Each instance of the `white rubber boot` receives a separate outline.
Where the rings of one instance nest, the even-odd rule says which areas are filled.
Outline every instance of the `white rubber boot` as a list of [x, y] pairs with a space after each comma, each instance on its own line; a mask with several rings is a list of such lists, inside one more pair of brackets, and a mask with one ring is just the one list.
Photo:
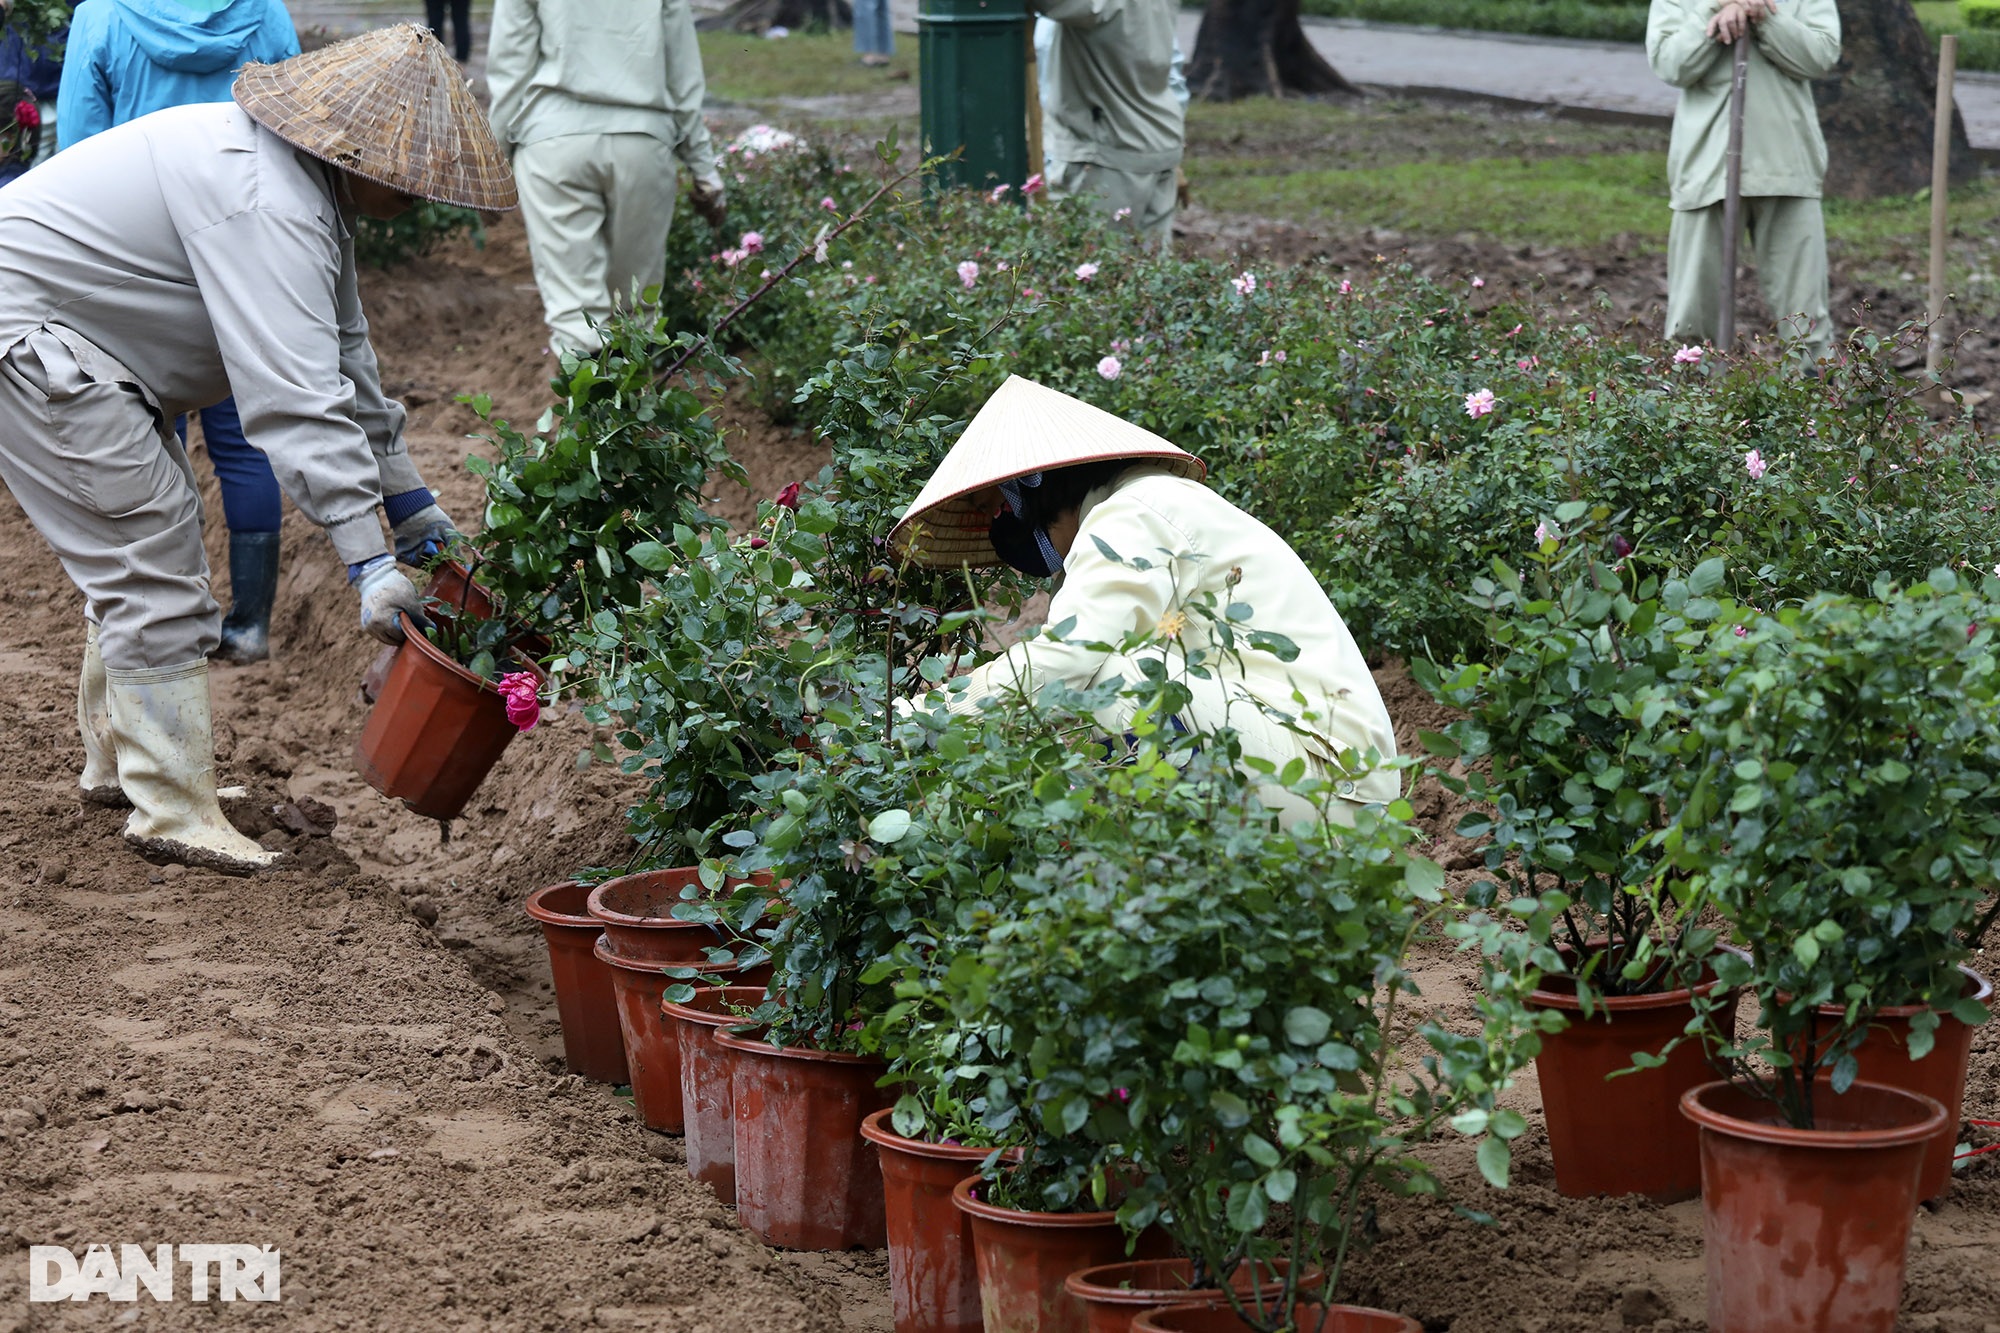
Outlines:
[[126, 825], [125, 839], [143, 854], [235, 874], [248, 874], [276, 863], [281, 857], [239, 833], [224, 816], [217, 801], [207, 660], [201, 659], [174, 667], [106, 671], [108, 699], [121, 785], [135, 807]]
[[112, 738], [104, 668], [98, 644], [98, 626], [86, 620], [86, 642], [78, 688], [77, 716], [85, 757], [83, 772], [79, 780], [80, 796], [85, 802], [121, 808], [130, 804], [119, 783], [115, 745]]

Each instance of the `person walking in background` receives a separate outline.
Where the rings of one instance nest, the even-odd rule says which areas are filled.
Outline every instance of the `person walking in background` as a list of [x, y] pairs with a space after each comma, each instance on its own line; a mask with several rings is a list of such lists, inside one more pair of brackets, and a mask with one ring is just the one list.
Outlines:
[[705, 81], [688, 0], [496, 0], [487, 63], [493, 130], [513, 164], [534, 270], [554, 350], [589, 353], [601, 346], [596, 327], [635, 292], [658, 288], [665, 276], [665, 244], [677, 194], [677, 160], [691, 172], [693, 208], [716, 227], [722, 225], [725, 193], [714, 148], [702, 117]]
[[1801, 364], [1811, 364], [1828, 354], [1832, 341], [1825, 234], [1820, 196], [1828, 158], [1810, 82], [1831, 72], [1840, 58], [1841, 28], [1834, 0], [1651, 0], [1646, 43], [1650, 66], [1661, 79], [1681, 90], [1672, 129], [1668, 164], [1673, 212], [1669, 238], [1667, 336], [1670, 341], [1714, 343], [1721, 323], [1723, 222], [1734, 42], [1746, 30], [1750, 36], [1741, 173], [1742, 211], [1766, 301], [1778, 317], [1781, 335]]
[[1170, 244], [1185, 137], [1184, 100], [1173, 91], [1178, 6], [1175, 0], [1030, 0], [1030, 9], [1057, 25], [1045, 57], [1037, 51], [1043, 101], [1045, 174], [1052, 197], [1078, 195], [1096, 198], [1104, 210], [1129, 223], [1150, 243], [1164, 250]]
[[860, 64], [871, 67], [882, 67], [889, 64], [894, 51], [894, 40], [890, 0], [853, 0], [854, 50], [860, 54]]
[[[74, 13], [58, 105], [59, 148], [66, 149], [106, 130], [158, 110], [191, 103], [227, 102], [238, 71], [249, 63], [273, 64], [300, 53], [294, 26], [282, 0], [83, 0]], [[213, 658], [240, 666], [268, 659], [270, 624], [279, 572], [282, 517], [282, 493], [267, 457], [247, 440], [232, 396], [200, 411], [204, 441], [219, 483], [229, 538], [231, 609], [223, 621]], [[175, 422], [176, 433], [185, 441], [186, 418]]]
[[[456, 61], [462, 66], [470, 60], [472, 45], [470, 0], [449, 0], [453, 50]], [[426, 0], [427, 27], [443, 41], [447, 5], [446, 0]]]

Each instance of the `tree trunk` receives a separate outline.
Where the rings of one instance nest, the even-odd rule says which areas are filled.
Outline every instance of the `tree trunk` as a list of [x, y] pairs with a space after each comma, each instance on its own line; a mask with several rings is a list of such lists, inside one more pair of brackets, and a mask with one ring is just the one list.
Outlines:
[[1253, 96], [1355, 94], [1359, 91], [1320, 57], [1301, 27], [1299, 0], [1209, 0], [1186, 73], [1192, 95], [1210, 101], [1231, 101]]
[[848, 0], [737, 0], [724, 10], [701, 17], [694, 25], [700, 30], [728, 30], [760, 33], [775, 25], [795, 31], [803, 30], [815, 24], [830, 28], [852, 28], [852, 9]]
[[[1831, 75], [1815, 84], [1819, 118], [1830, 152], [1825, 191], [1831, 197], [1863, 199], [1912, 194], [1930, 186], [1938, 60], [1909, 0], [1838, 0], [1843, 42], [1840, 64]], [[1953, 182], [1967, 182], [1977, 170], [1960, 114], [1953, 110]]]

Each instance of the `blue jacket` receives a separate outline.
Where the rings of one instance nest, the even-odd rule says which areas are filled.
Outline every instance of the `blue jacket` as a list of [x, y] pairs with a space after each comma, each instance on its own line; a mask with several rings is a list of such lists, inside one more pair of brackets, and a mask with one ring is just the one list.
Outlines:
[[236, 74], [247, 62], [271, 63], [299, 54], [295, 27], [281, 0], [85, 0], [74, 9], [57, 106], [58, 149], [65, 149], [97, 133], [155, 111], [184, 104], [227, 101]]

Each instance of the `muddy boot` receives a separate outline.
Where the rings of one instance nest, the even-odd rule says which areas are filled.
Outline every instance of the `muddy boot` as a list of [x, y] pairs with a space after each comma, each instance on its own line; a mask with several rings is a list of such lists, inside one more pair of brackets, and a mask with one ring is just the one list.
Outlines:
[[175, 666], [133, 670], [106, 669], [110, 715], [121, 783], [134, 808], [125, 828], [125, 839], [149, 859], [164, 859], [236, 874], [249, 874], [281, 859], [237, 831], [219, 809], [214, 781], [213, 734], [206, 659]]
[[124, 807], [130, 804], [119, 784], [115, 746], [112, 738], [105, 673], [98, 644], [98, 626], [86, 620], [86, 641], [77, 695], [77, 713], [85, 760], [79, 783], [80, 796], [85, 802], [114, 807]]
[[210, 658], [235, 665], [247, 665], [269, 658], [269, 628], [278, 577], [281, 532], [231, 533], [230, 537], [231, 609], [222, 623], [220, 643]]

